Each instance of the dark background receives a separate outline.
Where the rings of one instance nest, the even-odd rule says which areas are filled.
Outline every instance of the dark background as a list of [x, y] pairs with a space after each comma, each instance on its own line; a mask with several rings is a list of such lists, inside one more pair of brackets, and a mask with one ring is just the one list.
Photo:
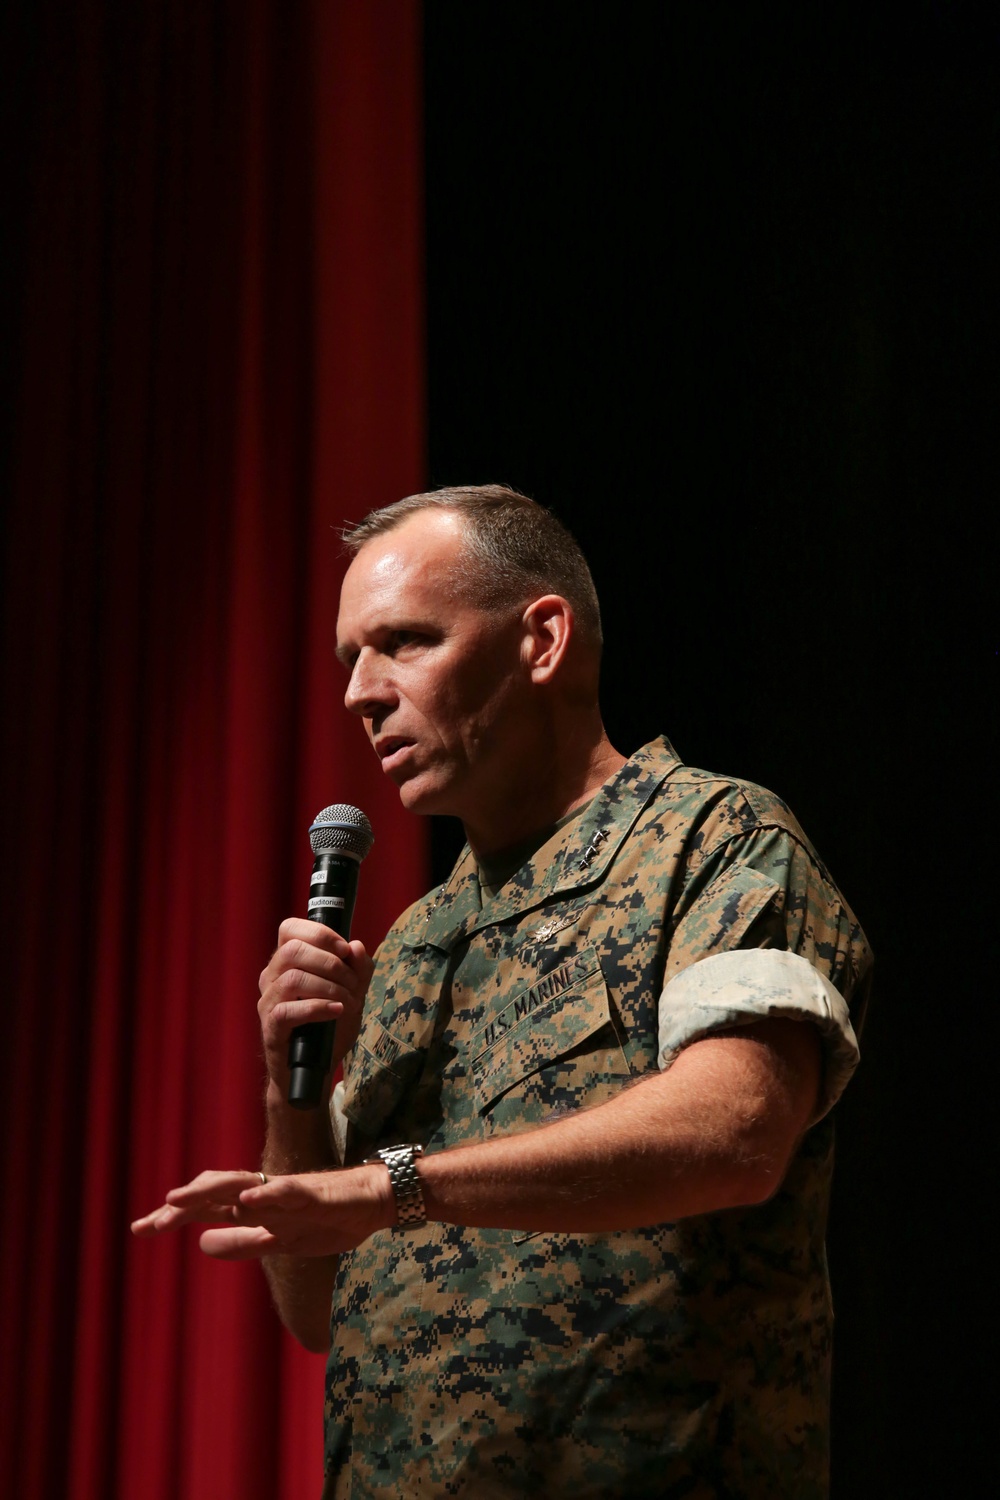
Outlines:
[[[809, 5], [474, 6], [431, 0], [425, 15], [426, 74], [430, 483], [509, 482], [551, 506], [575, 531], [593, 565], [606, 616], [605, 707], [611, 738], [625, 752], [665, 729], [686, 761], [768, 784], [789, 801], [861, 917], [878, 957], [862, 1070], [843, 1105], [830, 1251], [837, 1306], [834, 1455], [836, 1497], [966, 1494], [980, 1479], [991, 1360], [985, 1332], [993, 1278], [986, 1206], [995, 1179], [987, 1130], [996, 988], [993, 884], [995, 731], [996, 597], [997, 26], [976, 6], [842, 7]], [[438, 871], [454, 848], [454, 828], [435, 832]]]

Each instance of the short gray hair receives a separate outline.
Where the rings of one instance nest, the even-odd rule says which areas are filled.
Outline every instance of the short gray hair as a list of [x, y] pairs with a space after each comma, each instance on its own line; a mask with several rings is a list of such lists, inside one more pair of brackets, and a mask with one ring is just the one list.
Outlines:
[[474, 590], [476, 603], [486, 610], [516, 606], [532, 590], [555, 593], [569, 600], [583, 636], [599, 646], [602, 636], [599, 604], [591, 573], [580, 547], [566, 527], [546, 507], [505, 485], [448, 487], [413, 495], [371, 512], [341, 534], [346, 548], [353, 556], [370, 540], [394, 530], [412, 515], [427, 509], [450, 510], [463, 518], [472, 566], [463, 585]]

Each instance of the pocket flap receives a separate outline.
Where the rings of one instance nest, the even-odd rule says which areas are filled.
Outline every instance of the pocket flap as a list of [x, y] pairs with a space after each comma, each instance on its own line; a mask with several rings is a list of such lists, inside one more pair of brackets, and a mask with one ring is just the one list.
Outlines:
[[348, 1119], [366, 1135], [376, 1137], [418, 1075], [426, 1056], [426, 1048], [415, 1048], [390, 1033], [378, 1022], [373, 1022], [358, 1041], [350, 1055], [349, 1068], [346, 1072], [343, 1110]]

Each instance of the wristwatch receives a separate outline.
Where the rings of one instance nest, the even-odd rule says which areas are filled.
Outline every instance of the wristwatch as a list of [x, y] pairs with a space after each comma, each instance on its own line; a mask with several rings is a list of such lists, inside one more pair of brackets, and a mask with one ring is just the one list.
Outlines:
[[423, 1147], [419, 1145], [404, 1144], [379, 1149], [369, 1161], [381, 1160], [387, 1168], [397, 1207], [397, 1221], [400, 1226], [413, 1226], [425, 1223], [427, 1216], [420, 1181], [415, 1168], [415, 1159], [423, 1155]]

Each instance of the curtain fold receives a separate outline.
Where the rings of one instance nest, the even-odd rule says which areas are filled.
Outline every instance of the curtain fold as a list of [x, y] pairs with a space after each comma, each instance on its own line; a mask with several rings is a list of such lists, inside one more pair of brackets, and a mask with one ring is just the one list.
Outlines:
[[303, 910], [311, 859], [305, 830], [318, 809], [340, 799], [365, 808], [377, 838], [362, 874], [354, 931], [371, 946], [428, 881], [424, 840], [344, 709], [333, 645], [340, 576], [339, 525], [424, 484], [420, 13], [416, 0], [134, 4], [86, 0], [71, 8], [44, 1], [18, 14], [19, 75], [17, 276], [7, 285], [11, 406], [3, 652], [8, 1077], [4, 1089], [0, 1445], [12, 1492], [29, 1500], [216, 1500], [220, 1495], [303, 1500], [321, 1487], [322, 1361], [299, 1350], [277, 1325], [258, 1267], [207, 1262], [194, 1235], [132, 1243], [127, 1222], [205, 1165], [255, 1165], [263, 1133], [256, 981], [283, 915]]

